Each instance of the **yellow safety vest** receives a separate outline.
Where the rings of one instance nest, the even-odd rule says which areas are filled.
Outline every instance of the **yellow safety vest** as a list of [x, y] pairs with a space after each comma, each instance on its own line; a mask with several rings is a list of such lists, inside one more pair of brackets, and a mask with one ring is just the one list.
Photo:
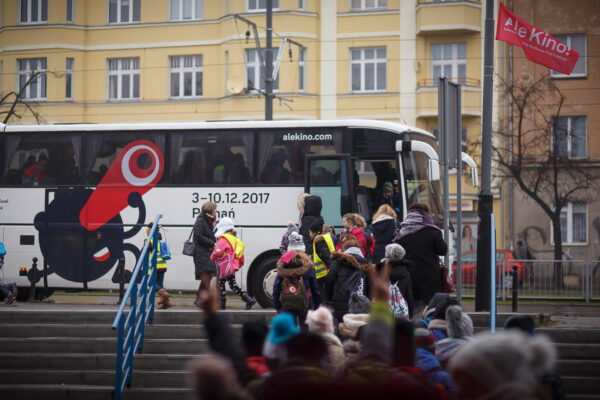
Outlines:
[[226, 238], [229, 243], [234, 251], [235, 255], [235, 258], [240, 259], [242, 256], [245, 249], [245, 245], [240, 239], [233, 235], [226, 233], [225, 232], [222, 236]]
[[[321, 279], [327, 275], [328, 271], [327, 265], [321, 260], [317, 253], [316, 248], [316, 240], [313, 240], [313, 260], [315, 273], [317, 279]], [[333, 241], [330, 234], [326, 233], [321, 235], [324, 239], [331, 253], [335, 250], [335, 245], [334, 247]]]
[[[165, 260], [164, 259], [160, 257], [160, 241], [158, 242], [157, 251], [157, 270], [165, 270], [167, 269], [167, 265]], [[150, 267], [148, 270], [148, 274], [150, 275], [151, 271]], [[151, 239], [150, 244], [151, 247], [153, 244]], [[144, 239], [144, 243], [145, 243], [147, 239]]]

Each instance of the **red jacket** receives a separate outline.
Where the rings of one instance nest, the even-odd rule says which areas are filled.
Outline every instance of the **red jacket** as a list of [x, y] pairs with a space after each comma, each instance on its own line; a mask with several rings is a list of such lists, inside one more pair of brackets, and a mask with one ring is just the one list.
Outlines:
[[349, 233], [357, 238], [359, 244], [364, 257], [367, 253], [367, 242], [363, 230], [355, 226], [348, 232], [347, 230], [342, 232], [340, 236], [340, 239], [336, 247], [336, 250], [340, 250], [343, 242], [345, 234]]

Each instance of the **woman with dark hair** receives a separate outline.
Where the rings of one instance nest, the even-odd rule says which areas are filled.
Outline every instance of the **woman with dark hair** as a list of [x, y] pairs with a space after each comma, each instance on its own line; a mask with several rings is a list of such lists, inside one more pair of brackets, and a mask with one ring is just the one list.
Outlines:
[[400, 230], [393, 241], [404, 247], [406, 251], [405, 260], [409, 261], [412, 265], [409, 270], [411, 277], [414, 305], [413, 314], [415, 318], [420, 318], [422, 310], [429, 302], [435, 293], [442, 292], [440, 264], [439, 256], [446, 254], [447, 250], [447, 245], [444, 240], [441, 229], [434, 224], [428, 205], [418, 203], [410, 205], [406, 218], [400, 225]]

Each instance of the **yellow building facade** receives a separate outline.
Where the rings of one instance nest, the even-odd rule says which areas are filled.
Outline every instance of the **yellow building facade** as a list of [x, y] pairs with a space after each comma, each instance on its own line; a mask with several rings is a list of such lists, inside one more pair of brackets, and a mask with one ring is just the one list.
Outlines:
[[[265, 48], [266, 28], [265, 0], [0, 0], [0, 89], [3, 96], [23, 84], [33, 71], [46, 72], [32, 88], [28, 88], [23, 96], [46, 123], [76, 123], [264, 119], [265, 103], [253, 28], [234, 16], [239, 15], [256, 24], [261, 47]], [[273, 105], [273, 119], [311, 119], [366, 118], [402, 122], [432, 131], [437, 129], [437, 76], [444, 75], [462, 83], [462, 121], [466, 142], [476, 142], [481, 133], [483, 43], [485, 6], [481, 1], [384, 0], [273, 0], [273, 48], [277, 50], [285, 37], [303, 46], [287, 43], [283, 49]], [[466, 178], [463, 185], [465, 221], [476, 228], [476, 190]], [[33, 115], [21, 108], [23, 119], [12, 119], [11, 123], [33, 122]], [[478, 156], [476, 146], [468, 152]]]

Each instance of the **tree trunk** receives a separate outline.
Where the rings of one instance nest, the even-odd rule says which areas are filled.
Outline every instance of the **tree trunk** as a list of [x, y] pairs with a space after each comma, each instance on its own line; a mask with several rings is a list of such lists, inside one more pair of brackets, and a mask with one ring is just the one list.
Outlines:
[[560, 222], [560, 212], [555, 212], [552, 218], [553, 229], [554, 249], [554, 288], [559, 290], [563, 289], [563, 276], [562, 249], [562, 240]]

